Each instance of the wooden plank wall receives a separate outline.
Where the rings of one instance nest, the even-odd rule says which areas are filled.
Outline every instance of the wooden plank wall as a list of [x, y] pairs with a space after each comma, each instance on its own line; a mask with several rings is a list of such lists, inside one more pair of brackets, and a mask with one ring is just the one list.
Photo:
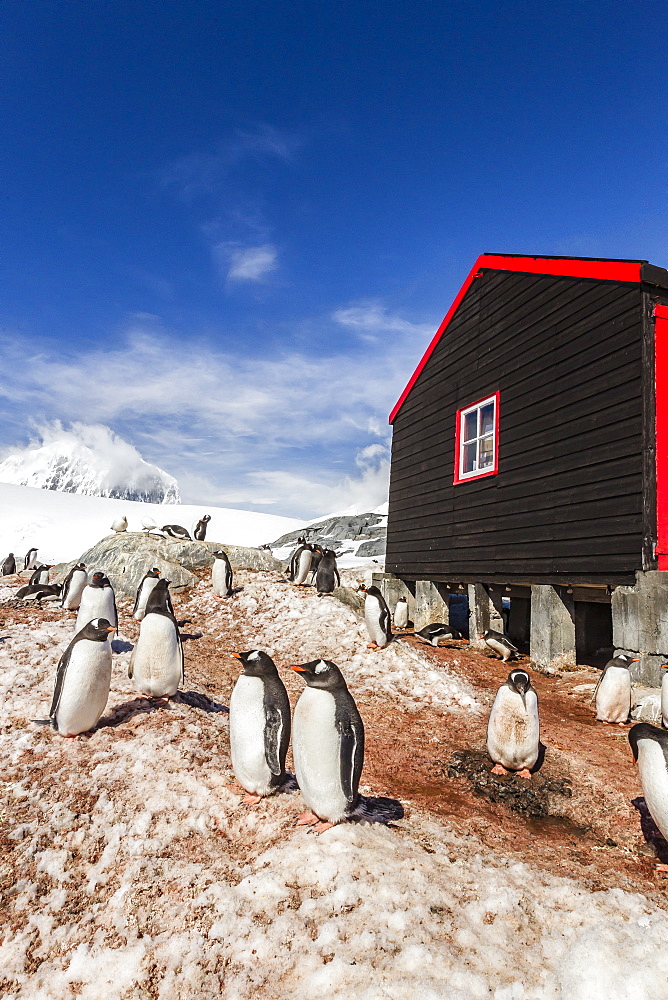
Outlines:
[[[641, 292], [639, 285], [491, 271], [476, 279], [397, 417], [394, 423], [386, 570], [410, 579], [554, 583], [634, 583], [634, 570], [642, 568], [643, 505], [642, 468], [643, 429]], [[453, 486], [456, 410], [500, 390], [499, 475]]]

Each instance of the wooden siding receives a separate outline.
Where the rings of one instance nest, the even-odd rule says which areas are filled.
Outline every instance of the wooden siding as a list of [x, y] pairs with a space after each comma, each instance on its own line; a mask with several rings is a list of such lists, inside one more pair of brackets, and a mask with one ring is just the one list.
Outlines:
[[[643, 297], [638, 284], [493, 271], [485, 271], [472, 285], [397, 416], [394, 425], [386, 570], [408, 579], [524, 583], [633, 584], [635, 570], [643, 568]], [[499, 475], [453, 485], [456, 410], [500, 390]]]

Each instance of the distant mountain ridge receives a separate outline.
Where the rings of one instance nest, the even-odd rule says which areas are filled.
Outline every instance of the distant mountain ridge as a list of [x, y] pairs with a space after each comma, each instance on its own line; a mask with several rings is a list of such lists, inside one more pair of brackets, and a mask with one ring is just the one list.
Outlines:
[[177, 480], [157, 466], [147, 463], [133, 446], [102, 425], [73, 424], [69, 430], [56, 423], [41, 430], [41, 441], [33, 442], [26, 447], [13, 449], [0, 465], [0, 482], [68, 493], [161, 504], [177, 504], [181, 502]]

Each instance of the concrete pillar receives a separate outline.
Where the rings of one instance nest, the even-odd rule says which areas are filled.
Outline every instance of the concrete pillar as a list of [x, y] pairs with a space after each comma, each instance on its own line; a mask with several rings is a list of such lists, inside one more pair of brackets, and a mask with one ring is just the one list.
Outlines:
[[633, 678], [645, 684], [660, 686], [662, 677], [661, 665], [668, 662], [668, 572], [663, 571], [636, 572], [636, 584], [632, 587], [616, 587], [612, 595], [613, 642], [616, 651], [625, 651], [640, 657], [640, 662], [632, 664], [631, 671]]
[[531, 585], [530, 653], [532, 662], [537, 669], [555, 669], [576, 664], [575, 613], [573, 594], [566, 594], [566, 588], [547, 585]]
[[409, 620], [415, 621], [415, 607], [416, 603], [413, 583], [409, 585], [399, 578], [392, 574], [380, 573], [372, 573], [372, 584], [379, 588], [393, 616], [397, 601], [401, 597], [406, 597], [408, 604], [408, 614]]
[[449, 624], [449, 612], [447, 591], [444, 586], [429, 581], [417, 580], [415, 587], [415, 609], [413, 619], [417, 631], [434, 622]]
[[468, 584], [469, 610], [469, 636], [471, 645], [483, 648], [485, 643], [477, 637], [489, 629], [505, 633], [505, 625], [502, 613], [502, 599], [503, 593], [502, 588], [480, 584]]

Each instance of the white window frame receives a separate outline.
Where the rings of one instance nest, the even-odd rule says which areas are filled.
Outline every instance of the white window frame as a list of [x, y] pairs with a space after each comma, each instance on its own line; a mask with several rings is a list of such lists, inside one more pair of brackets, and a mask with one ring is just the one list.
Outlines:
[[[458, 450], [455, 482], [467, 481], [498, 473], [498, 435], [499, 393], [497, 392], [461, 409], [457, 412], [458, 426]], [[489, 404], [493, 404], [493, 423], [491, 433], [481, 435], [480, 418], [480, 411]], [[481, 469], [478, 465], [480, 453], [480, 442], [486, 439], [491, 439], [492, 445], [492, 462]], [[468, 472], [464, 472], [465, 445], [477, 443], [476, 452], [475, 468]], [[476, 437], [465, 440], [465, 427], [467, 415], [477, 411], [476, 423]]]

